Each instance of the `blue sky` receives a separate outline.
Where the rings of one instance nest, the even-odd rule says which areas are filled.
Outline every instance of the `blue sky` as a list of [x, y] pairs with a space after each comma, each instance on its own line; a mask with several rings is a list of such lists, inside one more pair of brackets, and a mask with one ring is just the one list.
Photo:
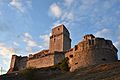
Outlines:
[[[71, 34], [72, 42], [72, 47], [80, 41], [81, 41], [83, 36], [90, 33], [93, 34], [98, 37], [104, 37], [105, 39], [109, 39], [113, 41], [114, 45], [120, 50], [120, 6], [120, 0], [0, 0], [0, 67], [2, 67], [6, 70], [9, 68], [10, 60], [12, 54], [23, 55], [28, 55], [29, 53], [33, 53], [39, 51], [43, 49], [48, 49], [49, 38], [51, 30], [54, 26], [61, 24], [63, 24], [67, 27]], [[118, 51], [118, 53], [120, 59], [120, 55]]]

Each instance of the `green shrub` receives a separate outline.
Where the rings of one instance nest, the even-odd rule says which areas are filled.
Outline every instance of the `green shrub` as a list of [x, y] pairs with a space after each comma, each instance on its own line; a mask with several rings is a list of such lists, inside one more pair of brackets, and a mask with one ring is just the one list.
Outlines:
[[68, 60], [68, 58], [65, 58], [59, 66], [62, 71], [69, 71]]
[[69, 71], [68, 60], [68, 58], [65, 58], [65, 59], [60, 62], [60, 63], [55, 65], [51, 67], [51, 70], [60, 70], [65, 71]]
[[24, 77], [26, 80], [34, 80], [35, 74], [36, 69], [34, 68], [27, 68], [21, 71], [20, 72], [20, 76]]

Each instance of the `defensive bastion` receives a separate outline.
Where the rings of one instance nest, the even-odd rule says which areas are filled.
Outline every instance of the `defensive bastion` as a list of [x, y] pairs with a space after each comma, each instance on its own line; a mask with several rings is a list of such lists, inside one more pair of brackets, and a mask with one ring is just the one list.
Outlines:
[[75, 46], [75, 47], [68, 51], [67, 51], [65, 56], [69, 58], [69, 61], [70, 71], [73, 71], [78, 68], [82, 67], [86, 67], [92, 65], [105, 63], [109, 63], [114, 62], [118, 60], [117, 54], [117, 50], [115, 46], [111, 43], [113, 42], [109, 40], [105, 40], [104, 38], [97, 38], [91, 34], [87, 34], [89, 35], [85, 35], [82, 41], [80, 42], [76, 45]]

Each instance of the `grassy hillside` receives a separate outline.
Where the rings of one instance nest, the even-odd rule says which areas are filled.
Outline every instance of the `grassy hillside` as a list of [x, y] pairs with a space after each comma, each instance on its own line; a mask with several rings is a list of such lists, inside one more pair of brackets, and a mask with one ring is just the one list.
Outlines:
[[[21, 76], [21, 72], [18, 72], [18, 74], [14, 73], [6, 75], [1, 76], [1, 79], [4, 80], [120, 80], [120, 62], [113, 62], [115, 63], [105, 64], [90, 66], [85, 68], [81, 68], [77, 70], [76, 71], [71, 73], [72, 72], [59, 71], [61, 70], [55, 69], [46, 68], [42, 69], [29, 69], [22, 71], [22, 75]], [[7, 78], [8, 76], [9, 75], [9, 78]]]
[[65, 75], [59, 79], [55, 79], [58, 80], [69, 80], [67, 79], [72, 80], [120, 80], [120, 62], [117, 62], [109, 64], [104, 64], [91, 66], [84, 68], [79, 69], [72, 73], [70, 73], [66, 75]]

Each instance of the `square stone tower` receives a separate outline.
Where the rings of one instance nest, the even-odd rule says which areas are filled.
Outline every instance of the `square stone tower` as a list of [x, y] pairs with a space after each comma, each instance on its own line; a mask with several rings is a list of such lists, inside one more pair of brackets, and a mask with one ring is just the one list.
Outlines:
[[64, 25], [60, 25], [52, 29], [52, 35], [50, 37], [50, 43], [49, 47], [50, 53], [54, 53], [55, 51], [59, 52], [63, 52], [70, 49], [71, 47], [71, 43], [70, 34], [66, 27]]

